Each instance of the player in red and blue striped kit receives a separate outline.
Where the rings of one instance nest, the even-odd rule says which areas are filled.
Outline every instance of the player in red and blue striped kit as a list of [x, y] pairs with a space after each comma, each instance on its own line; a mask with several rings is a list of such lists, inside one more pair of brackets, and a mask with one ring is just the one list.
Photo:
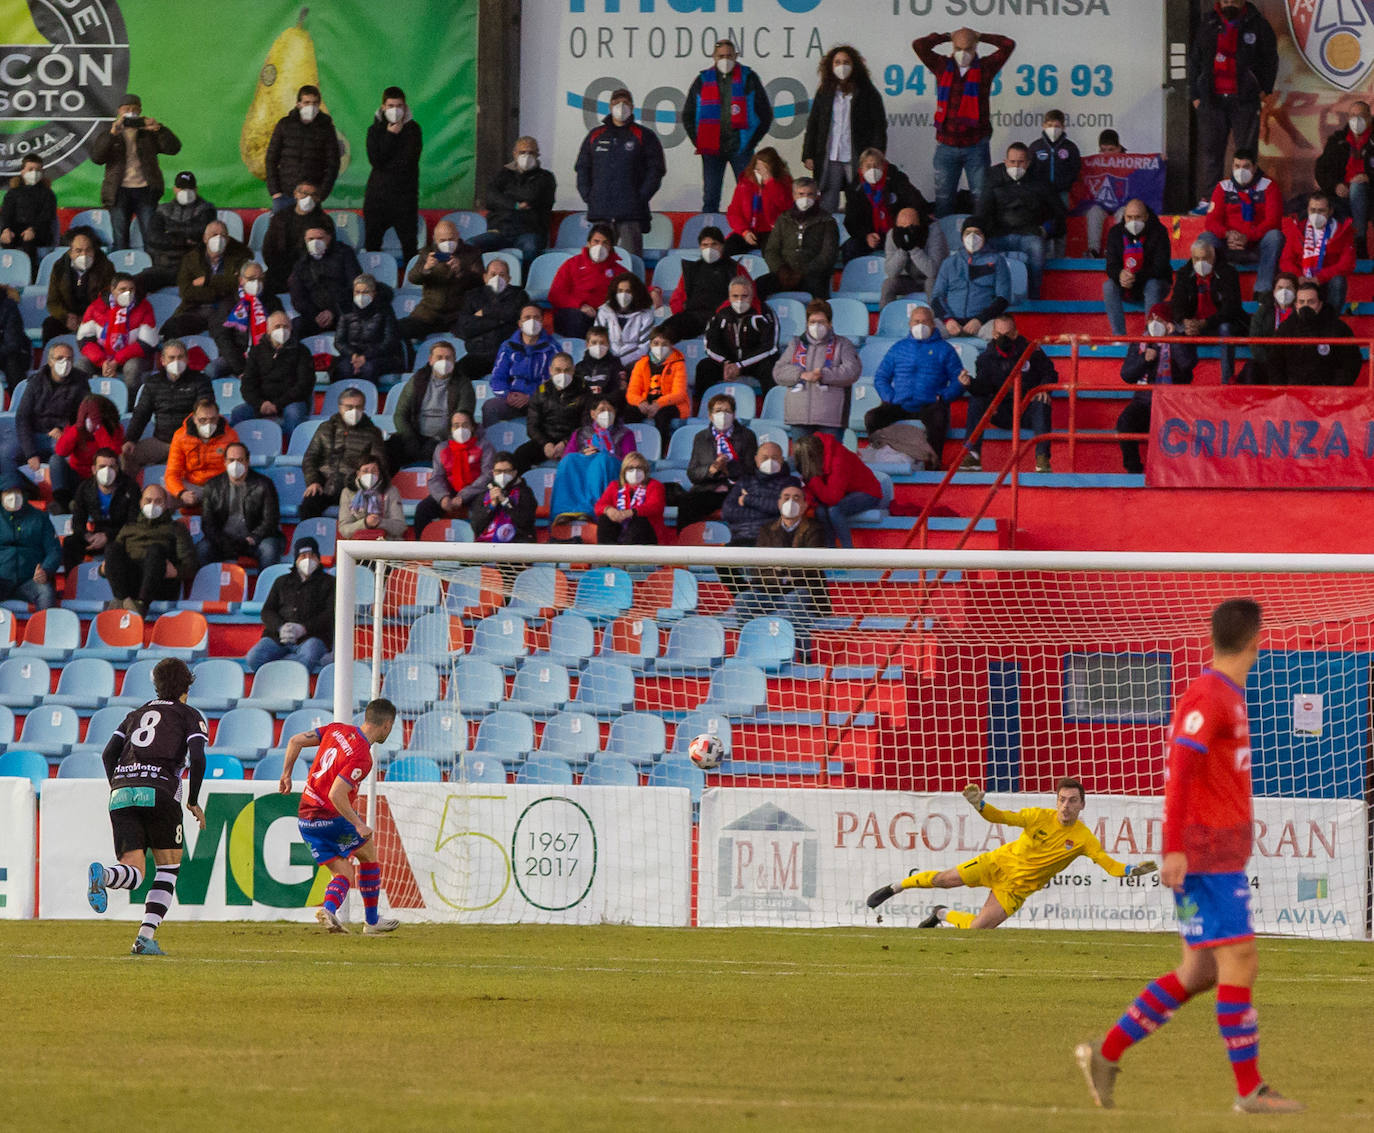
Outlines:
[[1258, 1024], [1251, 993], [1259, 964], [1250, 913], [1250, 890], [1245, 870], [1252, 843], [1251, 752], [1243, 684], [1258, 657], [1261, 622], [1260, 605], [1246, 598], [1220, 603], [1212, 614], [1213, 663], [1186, 690], [1174, 711], [1166, 769], [1161, 880], [1172, 888], [1184, 947], [1182, 964], [1149, 984], [1099, 1045], [1082, 1043], [1074, 1051], [1098, 1106], [1111, 1108], [1119, 1059], [1126, 1049], [1164, 1025], [1187, 999], [1215, 986], [1217, 1020], [1237, 1084], [1237, 1113], [1300, 1113], [1305, 1107], [1264, 1084], [1258, 1069]]
[[292, 790], [292, 770], [300, 751], [307, 747], [318, 746], [299, 805], [298, 826], [316, 862], [328, 868], [334, 877], [327, 889], [321, 915], [331, 932], [348, 932], [338, 913], [355, 879], [351, 856], [357, 859], [356, 883], [364, 904], [366, 936], [394, 931], [400, 924], [395, 919], [378, 917], [381, 871], [370, 827], [356, 812], [357, 790], [373, 767], [371, 745], [386, 741], [395, 722], [396, 708], [390, 701], [378, 698], [367, 705], [361, 727], [338, 722], [292, 736], [288, 741], [279, 790], [284, 795]]

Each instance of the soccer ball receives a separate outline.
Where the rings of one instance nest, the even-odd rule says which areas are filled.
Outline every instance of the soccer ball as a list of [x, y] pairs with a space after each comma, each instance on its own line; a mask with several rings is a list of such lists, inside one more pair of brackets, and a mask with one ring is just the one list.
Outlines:
[[688, 751], [689, 757], [694, 764], [703, 770], [713, 770], [719, 766], [724, 756], [724, 746], [718, 737], [707, 734], [700, 734], [691, 741]]

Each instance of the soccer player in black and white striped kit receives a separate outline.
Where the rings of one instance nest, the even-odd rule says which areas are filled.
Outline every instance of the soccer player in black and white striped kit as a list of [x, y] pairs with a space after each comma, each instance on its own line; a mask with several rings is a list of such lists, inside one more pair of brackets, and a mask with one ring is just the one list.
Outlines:
[[143, 882], [146, 851], [151, 850], [157, 872], [146, 899], [144, 920], [131, 949], [131, 955], [165, 955], [154, 937], [170, 905], [180, 867], [184, 839], [182, 823], [183, 770], [189, 768], [187, 807], [204, 830], [206, 821], [198, 800], [206, 766], [207, 726], [204, 717], [185, 702], [194, 678], [188, 666], [178, 658], [161, 660], [153, 670], [155, 699], [134, 710], [111, 736], [102, 754], [111, 789], [109, 807], [117, 865], [89, 864], [88, 899], [95, 912], [104, 913], [108, 903], [108, 888], [135, 890]]

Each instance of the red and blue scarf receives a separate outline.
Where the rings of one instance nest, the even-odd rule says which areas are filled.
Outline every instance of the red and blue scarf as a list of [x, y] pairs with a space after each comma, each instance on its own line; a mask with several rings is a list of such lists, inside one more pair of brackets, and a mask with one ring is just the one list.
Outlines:
[[238, 302], [224, 322], [225, 327], [246, 331], [249, 335], [251, 344], [257, 344], [267, 330], [267, 313], [260, 297], [246, 295], [240, 287]]
[[1237, 93], [1237, 75], [1236, 56], [1239, 46], [1239, 20], [1229, 21], [1222, 17], [1219, 3], [1215, 8], [1220, 24], [1217, 41], [1217, 51], [1214, 60], [1214, 90], [1217, 95], [1233, 95]]
[[636, 510], [644, 504], [647, 480], [639, 485], [632, 494], [628, 490], [628, 486], [623, 483], [617, 488], [616, 507], [620, 510]]
[[697, 103], [697, 136], [696, 153], [703, 155], [715, 156], [720, 154], [721, 87], [727, 79], [731, 82], [730, 121], [736, 131], [742, 135], [752, 132], [753, 114], [745, 94], [747, 68], [737, 63], [729, 76], [722, 76], [712, 67], [702, 72]]
[[892, 227], [892, 219], [887, 207], [887, 184], [886, 169], [882, 177], [876, 184], [870, 185], [864, 178], [860, 179], [864, 194], [868, 200], [872, 210], [873, 229], [880, 236], [885, 236]]
[[1324, 267], [1327, 243], [1333, 230], [1339, 222], [1331, 217], [1322, 229], [1318, 230], [1309, 222], [1305, 225], [1302, 255], [1302, 267], [1305, 275], [1313, 275]]
[[[962, 94], [957, 106], [953, 111], [953, 121], [972, 127], [979, 125], [981, 121], [980, 97], [982, 77], [980, 64], [975, 60], [964, 74]], [[937, 80], [937, 108], [934, 120], [937, 126], [943, 125], [951, 112], [949, 103], [954, 82], [959, 76], [959, 66], [952, 57]]]
[[[820, 344], [812, 342], [808, 335], [801, 335], [798, 340], [791, 363], [806, 368], [809, 353], [811, 346]], [[832, 368], [837, 346], [838, 337], [832, 334], [825, 344], [825, 353], [820, 368]]]

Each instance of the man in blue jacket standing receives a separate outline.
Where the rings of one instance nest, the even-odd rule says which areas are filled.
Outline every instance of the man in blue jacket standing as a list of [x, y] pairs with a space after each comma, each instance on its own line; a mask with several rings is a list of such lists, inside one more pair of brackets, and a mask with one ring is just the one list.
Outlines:
[[899, 421], [916, 420], [924, 426], [929, 444], [939, 459], [949, 424], [949, 402], [961, 395], [971, 380], [954, 348], [940, 337], [933, 313], [928, 306], [913, 306], [910, 315], [910, 337], [893, 344], [879, 365], [875, 380], [875, 388], [882, 403], [865, 414], [865, 429], [870, 434]]
[[633, 120], [633, 100], [629, 91], [621, 87], [611, 94], [610, 113], [583, 141], [575, 166], [578, 191], [586, 204], [588, 223], [606, 222], [615, 225], [618, 245], [638, 256], [642, 254], [643, 236], [651, 224], [650, 201], [662, 182], [666, 168], [662, 145], [656, 133]]

